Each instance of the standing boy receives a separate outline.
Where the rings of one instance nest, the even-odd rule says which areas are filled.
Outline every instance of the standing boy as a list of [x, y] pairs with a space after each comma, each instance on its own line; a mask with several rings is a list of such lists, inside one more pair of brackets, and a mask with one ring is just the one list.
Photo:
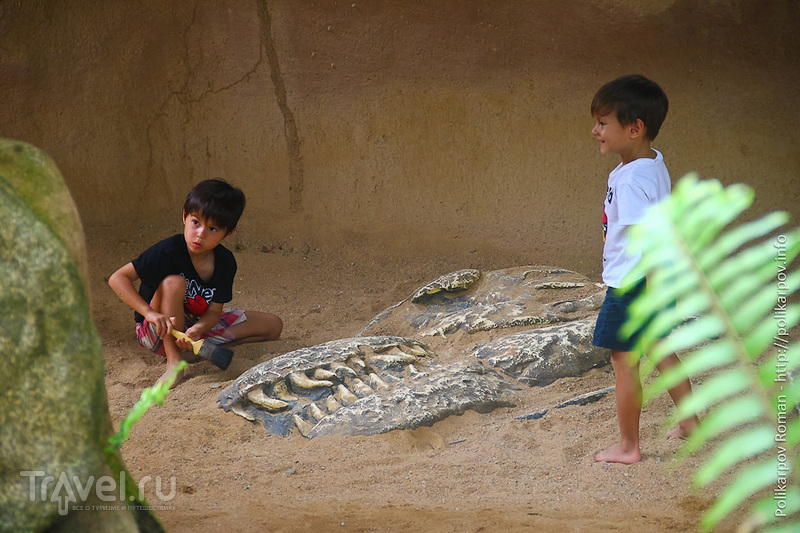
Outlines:
[[[282, 330], [282, 320], [274, 314], [238, 309], [223, 309], [223, 304], [232, 300], [234, 279], [237, 267], [234, 255], [220, 243], [234, 232], [245, 206], [245, 197], [241, 190], [218, 178], [199, 183], [188, 193], [183, 209], [183, 234], [177, 234], [154, 245], [110, 276], [109, 283], [121, 300], [135, 311], [136, 331], [141, 345], [166, 357], [166, 371], [159, 381], [168, 379], [184, 357], [182, 351], [192, 349], [187, 339], [178, 340], [171, 335], [171, 329], [182, 331], [192, 340], [206, 339], [217, 344], [255, 342], [277, 340]], [[138, 292], [133, 283], [138, 280], [142, 280]], [[175, 385], [183, 378], [182, 374], [176, 378]]]
[[[651, 147], [666, 116], [669, 101], [662, 89], [655, 83], [640, 75], [628, 75], [607, 83], [596, 94], [591, 105], [591, 112], [596, 122], [592, 132], [598, 142], [601, 153], [618, 155], [622, 161], [609, 175], [603, 220], [604, 232], [603, 281], [609, 287], [597, 321], [593, 342], [597, 346], [611, 349], [611, 362], [615, 373], [617, 413], [620, 431], [620, 442], [596, 454], [595, 461], [602, 462], [634, 463], [642, 460], [639, 445], [639, 424], [641, 409], [641, 388], [638, 363], [631, 363], [631, 353], [638, 339], [636, 334], [629, 339], [620, 339], [619, 331], [627, 317], [629, 304], [645, 287], [646, 279], [635, 281], [627, 292], [620, 294], [614, 289], [622, 288], [622, 281], [641, 258], [626, 252], [628, 226], [641, 222], [646, 209], [669, 195], [671, 188], [671, 181], [661, 153]], [[680, 421], [679, 426], [668, 433], [668, 437], [685, 437], [698, 425], [698, 419], [693, 417]], [[676, 404], [692, 393], [688, 379], [668, 391]], [[681, 363], [673, 353], [656, 366], [660, 372]]]

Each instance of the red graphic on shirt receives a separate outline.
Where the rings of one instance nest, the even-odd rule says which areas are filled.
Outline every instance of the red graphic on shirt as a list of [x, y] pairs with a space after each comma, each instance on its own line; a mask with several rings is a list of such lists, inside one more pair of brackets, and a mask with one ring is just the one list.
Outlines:
[[199, 294], [191, 298], [186, 298], [184, 305], [186, 311], [192, 315], [198, 316], [202, 316], [205, 312], [208, 306], [208, 302]]
[[195, 320], [204, 315], [209, 305], [213, 300], [215, 293], [215, 288], [207, 288], [199, 284], [197, 280], [186, 278], [186, 291], [184, 299], [184, 309], [187, 315]]

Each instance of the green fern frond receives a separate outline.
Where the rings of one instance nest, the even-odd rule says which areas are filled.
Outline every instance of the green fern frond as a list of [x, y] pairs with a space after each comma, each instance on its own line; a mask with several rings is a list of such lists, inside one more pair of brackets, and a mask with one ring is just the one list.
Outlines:
[[787, 213], [777, 212], [731, 228], [727, 227], [753, 203], [754, 191], [742, 184], [724, 187], [716, 180], [700, 181], [692, 174], [679, 181], [669, 199], [651, 208], [644, 221], [631, 229], [629, 250], [643, 257], [629, 277], [630, 282], [647, 276], [647, 288], [632, 304], [623, 335], [643, 331], [636, 350], [649, 356], [642, 363], [642, 370], [650, 374], [662, 359], [680, 351], [683, 363], [654, 378], [642, 391], [645, 402], [692, 375], [708, 372], [709, 376], [675, 411], [671, 423], [699, 414], [704, 418], [700, 428], [689, 437], [681, 455], [686, 456], [709, 444], [716, 448], [698, 472], [694, 482], [702, 487], [716, 480], [727, 470], [737, 474], [704, 516], [700, 526], [707, 531], [748, 498], [784, 480], [786, 493], [797, 497], [790, 505], [768, 496], [754, 505], [752, 519], [760, 525], [772, 523], [780, 527], [797, 527], [800, 513], [800, 481], [797, 448], [800, 441], [800, 423], [796, 412], [800, 398], [800, 380], [793, 381], [790, 376], [800, 365], [800, 348], [789, 345], [788, 331], [800, 322], [800, 304], [786, 304], [800, 286], [800, 272], [788, 272], [793, 260], [800, 254], [800, 229], [778, 233], [788, 220]]
[[[682, 454], [687, 455], [695, 452], [707, 441], [731, 429], [745, 425], [759, 418], [766, 412], [761, 400], [748, 396], [735, 403], [726, 403], [705, 417], [702, 424], [687, 441], [680, 450]], [[673, 420], [676, 424], [679, 419]]]
[[745, 500], [766, 487], [776, 482], [776, 475], [775, 460], [771, 461], [761, 461], [740, 472], [728, 487], [717, 499], [711, 507], [706, 511], [701, 519], [700, 525], [702, 530], [709, 531], [732, 511], [738, 508]]
[[[736, 368], [720, 373], [714, 376], [695, 389], [692, 395], [677, 406], [673, 422], [684, 419], [696, 414], [705, 412], [719, 403], [748, 390], [752, 383], [750, 373], [744, 369]], [[649, 385], [645, 389], [649, 389]]]
[[[740, 529], [747, 531], [754, 531], [756, 528], [773, 523], [779, 518], [774, 516], [775, 501], [786, 501], [786, 506], [784, 509], [786, 515], [791, 516], [796, 513], [800, 512], [800, 488], [794, 487], [788, 487], [785, 495], [781, 494], [774, 495], [780, 498], [785, 498], [785, 500], [779, 500], [773, 499], [760, 501], [752, 507], [752, 513], [748, 520]], [[776, 533], [780, 532], [795, 533], [797, 530], [798, 522], [791, 522], [793, 523], [783, 524], [779, 527], [764, 530], [764, 533]]]
[[703, 487], [714, 481], [724, 472], [738, 463], [763, 452], [774, 446], [774, 430], [761, 424], [750, 429], [734, 433], [727, 439], [717, 446], [715, 453], [699, 470], [695, 477], [696, 486]]
[[121, 448], [122, 444], [128, 440], [132, 427], [144, 414], [149, 408], [156, 404], [161, 405], [168, 394], [172, 385], [181, 371], [185, 369], [187, 365], [186, 361], [180, 361], [167, 380], [161, 381], [150, 387], [145, 388], [142, 392], [140, 398], [133, 406], [128, 414], [120, 423], [118, 431], [108, 439], [109, 445], [104, 450], [110, 454]]

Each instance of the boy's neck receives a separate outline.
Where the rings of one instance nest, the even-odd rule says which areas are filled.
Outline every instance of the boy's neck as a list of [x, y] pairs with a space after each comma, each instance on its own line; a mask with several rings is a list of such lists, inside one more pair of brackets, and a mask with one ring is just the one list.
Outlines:
[[203, 280], [209, 280], [213, 274], [215, 267], [215, 262], [214, 249], [199, 254], [195, 253], [190, 253], [190, 259], [196, 272], [198, 273]]
[[644, 141], [641, 143], [637, 143], [631, 146], [631, 149], [620, 153], [621, 160], [623, 165], [631, 162], [637, 159], [656, 159], [656, 152], [653, 150], [649, 141]]

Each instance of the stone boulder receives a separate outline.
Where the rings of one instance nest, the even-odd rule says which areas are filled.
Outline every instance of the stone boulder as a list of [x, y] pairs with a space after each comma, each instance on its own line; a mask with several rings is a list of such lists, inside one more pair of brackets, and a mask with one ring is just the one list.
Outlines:
[[[147, 510], [129, 511], [121, 507], [141, 503], [126, 492], [118, 502], [100, 501], [109, 494], [93, 485], [104, 476], [115, 483], [124, 478], [134, 487], [118, 453], [110, 454], [103, 451], [112, 430], [104, 382], [104, 363], [100, 342], [91, 319], [87, 289], [87, 265], [83, 232], [75, 206], [56, 166], [46, 154], [32, 146], [17, 141], [0, 139], [0, 304], [3, 314], [0, 324], [0, 373], [4, 380], [0, 410], [0, 531], [161, 531], [160, 525]], [[74, 511], [75, 506], [108, 505], [120, 504], [122, 511]]]

